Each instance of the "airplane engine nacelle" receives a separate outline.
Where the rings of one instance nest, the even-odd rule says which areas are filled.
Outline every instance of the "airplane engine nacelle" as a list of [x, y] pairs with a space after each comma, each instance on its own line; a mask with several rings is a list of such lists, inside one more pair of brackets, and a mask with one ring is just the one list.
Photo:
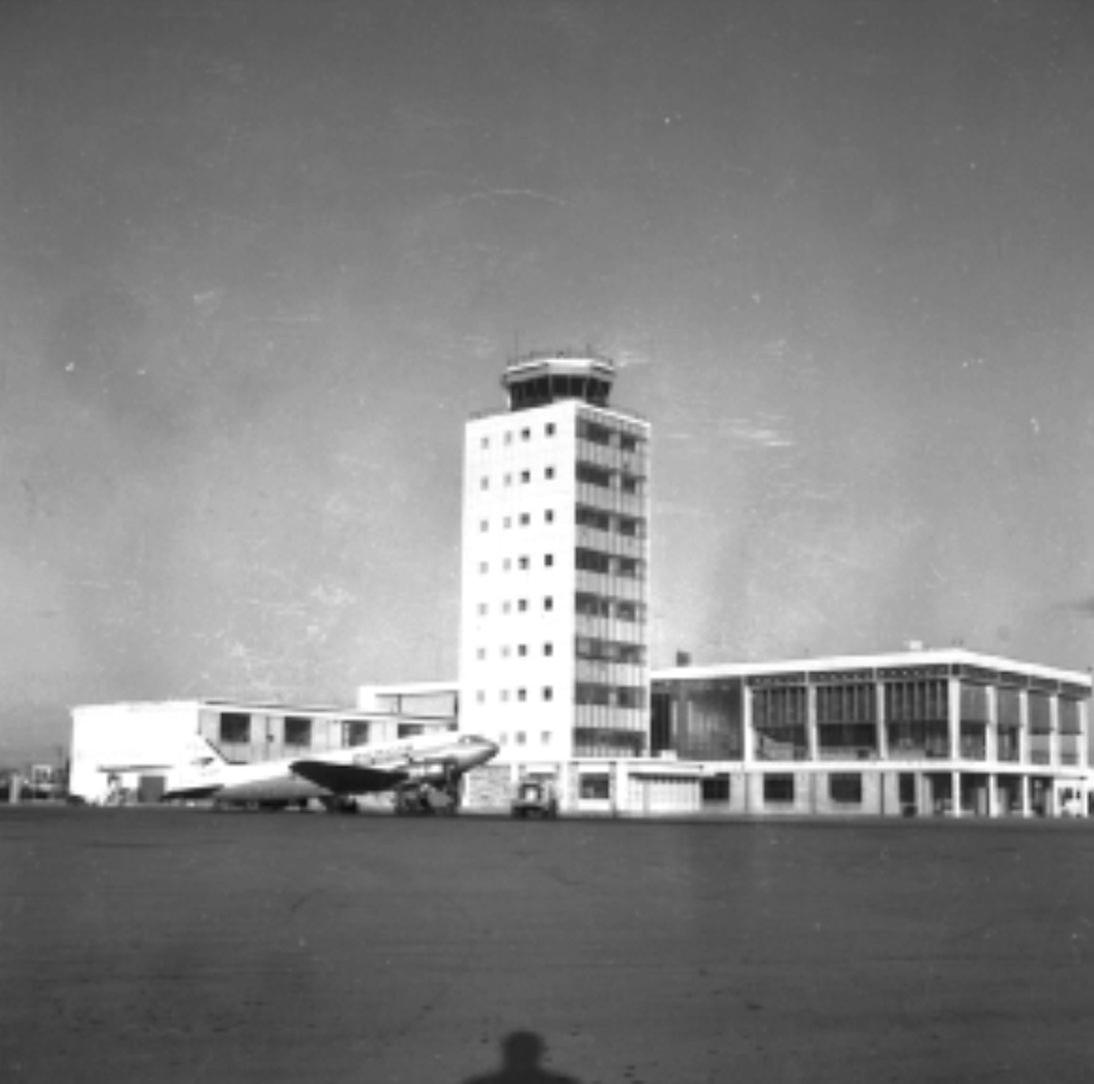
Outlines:
[[427, 761], [409, 766], [405, 769], [408, 782], [423, 783], [440, 786], [453, 778], [458, 773], [458, 765], [453, 759], [443, 759], [441, 760]]

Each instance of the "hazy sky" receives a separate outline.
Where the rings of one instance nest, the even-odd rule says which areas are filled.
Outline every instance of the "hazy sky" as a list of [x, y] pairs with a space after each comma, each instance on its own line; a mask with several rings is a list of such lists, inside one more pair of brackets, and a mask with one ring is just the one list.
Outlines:
[[69, 705], [110, 700], [218, 695], [350, 703], [358, 683], [456, 675], [462, 426], [470, 412], [502, 406], [498, 375], [513, 350], [590, 344], [623, 363], [614, 400], [653, 422], [654, 664], [685, 647], [699, 663], [894, 649], [913, 638], [1083, 669], [1094, 660], [1094, 365], [1094, 5], [1082, 0], [443, 1], [349, 0], [6, 0], [0, 7], [0, 762], [67, 743]]

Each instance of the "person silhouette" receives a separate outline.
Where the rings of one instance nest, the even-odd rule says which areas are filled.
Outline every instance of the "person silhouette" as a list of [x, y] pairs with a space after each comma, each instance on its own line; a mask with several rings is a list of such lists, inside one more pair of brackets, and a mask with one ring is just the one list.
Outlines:
[[464, 1084], [581, 1084], [575, 1078], [562, 1074], [558, 1074], [544, 1068], [540, 1065], [546, 1046], [538, 1034], [528, 1031], [514, 1031], [505, 1037], [501, 1042], [503, 1063], [499, 1070], [468, 1079]]

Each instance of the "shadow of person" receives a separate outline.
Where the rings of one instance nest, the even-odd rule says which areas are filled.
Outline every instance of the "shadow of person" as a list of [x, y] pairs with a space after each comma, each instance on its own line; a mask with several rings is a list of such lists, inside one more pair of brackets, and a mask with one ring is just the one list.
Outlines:
[[475, 1076], [467, 1079], [463, 1084], [581, 1084], [578, 1080], [567, 1075], [555, 1073], [542, 1067], [541, 1063], [545, 1049], [544, 1040], [537, 1034], [530, 1031], [513, 1031], [502, 1040], [502, 1065], [497, 1071]]

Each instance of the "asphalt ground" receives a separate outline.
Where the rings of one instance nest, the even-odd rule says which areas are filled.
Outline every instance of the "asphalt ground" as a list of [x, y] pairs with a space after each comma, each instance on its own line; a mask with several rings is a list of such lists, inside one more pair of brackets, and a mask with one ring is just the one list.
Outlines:
[[1094, 828], [1082, 822], [955, 822], [687, 823], [574, 820], [551, 822], [124, 809], [23, 808], [0, 807], [0, 1080], [46, 1082], [339, 1081], [348, 1084], [527, 1084], [560, 1078], [584, 1084], [687, 1084], [691, 1082], [1088, 1081], [1094, 1078]]

